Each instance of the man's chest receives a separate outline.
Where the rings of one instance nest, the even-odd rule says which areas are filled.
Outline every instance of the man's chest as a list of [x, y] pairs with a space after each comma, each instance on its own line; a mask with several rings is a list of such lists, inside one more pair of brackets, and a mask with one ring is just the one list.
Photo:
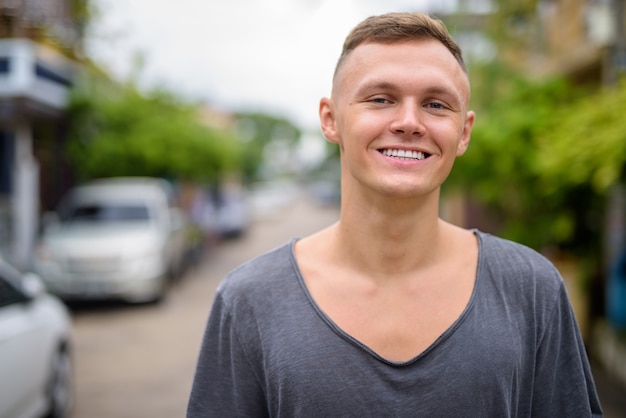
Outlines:
[[[393, 412], [399, 405], [410, 411], [433, 415], [433, 411], [441, 411], [447, 406], [457, 411], [489, 411], [492, 406], [495, 416], [503, 416], [501, 408], [512, 403], [513, 399], [520, 396], [519, 390], [531, 386], [532, 358], [524, 347], [522, 331], [503, 320], [483, 320], [470, 310], [409, 362], [388, 362], [366, 344], [343, 331], [327, 318], [313, 314], [308, 322], [276, 324], [276, 329], [281, 328], [285, 331], [264, 346], [266, 389], [271, 398], [280, 400], [277, 405], [299, 405], [307, 410], [313, 410], [322, 403], [328, 403], [349, 414], [363, 410], [365, 417], [379, 406]], [[490, 403], [488, 409], [482, 402]]]

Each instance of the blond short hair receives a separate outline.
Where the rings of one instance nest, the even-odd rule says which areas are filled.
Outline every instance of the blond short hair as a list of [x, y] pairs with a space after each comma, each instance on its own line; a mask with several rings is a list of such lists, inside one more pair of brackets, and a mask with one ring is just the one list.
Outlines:
[[335, 69], [335, 74], [352, 51], [362, 44], [369, 43], [378, 43], [389, 44], [415, 40], [433, 39], [442, 43], [452, 54], [463, 70], [467, 72], [461, 49], [451, 36], [443, 22], [426, 14], [420, 13], [408, 13], [391, 13], [369, 17], [353, 28], [345, 40], [341, 54]]

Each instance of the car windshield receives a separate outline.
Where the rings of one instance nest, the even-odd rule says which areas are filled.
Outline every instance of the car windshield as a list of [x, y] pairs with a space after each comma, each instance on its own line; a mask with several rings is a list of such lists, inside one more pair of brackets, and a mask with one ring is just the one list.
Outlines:
[[63, 221], [71, 223], [76, 222], [106, 222], [129, 221], [146, 221], [150, 219], [149, 211], [147, 206], [140, 204], [87, 204], [79, 206], [73, 207]]

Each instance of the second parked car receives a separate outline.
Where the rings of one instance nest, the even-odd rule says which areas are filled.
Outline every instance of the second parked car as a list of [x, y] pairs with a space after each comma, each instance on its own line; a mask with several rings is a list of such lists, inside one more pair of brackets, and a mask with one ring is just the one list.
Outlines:
[[165, 295], [168, 279], [180, 273], [184, 260], [186, 248], [186, 230], [181, 212], [171, 204], [171, 192], [168, 183], [163, 180], [151, 178], [115, 178], [96, 181], [74, 188], [62, 202], [57, 213], [59, 219], [48, 221], [38, 248], [35, 266], [50, 291], [66, 300], [117, 298], [132, 302], [148, 302], [160, 300]]

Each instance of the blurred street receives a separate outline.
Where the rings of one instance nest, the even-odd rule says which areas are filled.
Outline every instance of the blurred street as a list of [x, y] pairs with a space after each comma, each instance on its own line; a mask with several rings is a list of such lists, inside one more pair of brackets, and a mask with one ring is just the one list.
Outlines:
[[[195, 269], [174, 285], [165, 301], [159, 305], [132, 306], [120, 304], [103, 304], [74, 307], [76, 382], [76, 404], [74, 418], [168, 418], [184, 416], [199, 346], [211, 301], [216, 287], [225, 274], [238, 264], [280, 244], [294, 236], [304, 236], [335, 221], [339, 215], [336, 208], [315, 206], [307, 198], [300, 198], [269, 211], [264, 211], [247, 234], [239, 239], [222, 242], [209, 251], [208, 257]], [[606, 418], [626, 417], [626, 392], [603, 374], [598, 374], [596, 378]]]
[[[464, 146], [444, 187], [439, 213], [451, 222], [509, 236], [548, 255], [560, 271], [589, 352], [606, 418], [626, 417], [626, 221], [626, 121], [621, 112], [626, 99], [626, 0], [460, 1], [414, 0], [250, 2], [243, 8], [236, 2], [141, 0], [0, 0], [0, 264], [11, 268], [0, 276], [0, 296], [10, 295], [0, 306], [0, 385], [0, 418], [31, 416], [72, 406], [69, 334], [72, 329], [75, 388], [74, 418], [184, 417], [204, 328], [216, 288], [229, 270], [295, 237], [303, 237], [338, 220], [343, 146], [320, 130], [320, 98], [330, 93], [333, 103], [343, 103], [334, 75], [347, 58], [341, 46], [357, 21], [388, 12], [413, 12], [417, 30], [433, 14], [455, 39], [444, 42], [464, 71], [458, 109], [469, 110], [458, 127]], [[362, 126], [351, 111], [335, 110], [338, 139], [348, 132], [373, 143], [374, 133], [387, 132], [384, 147], [396, 154], [393, 139], [406, 133], [402, 124], [422, 119], [422, 110], [447, 113], [444, 97], [419, 97], [426, 107], [392, 106]], [[363, 70], [340, 81], [354, 84], [372, 68], [385, 86], [393, 84], [395, 99], [418, 96], [408, 74], [424, 85], [419, 92], [438, 91], [444, 76], [459, 78], [423, 63], [421, 54], [380, 68], [381, 54], [364, 54]], [[434, 154], [444, 133], [435, 117], [423, 125], [418, 154]], [[72, 325], [61, 300], [100, 298], [112, 295], [129, 302], [81, 302], [69, 303]], [[399, 158], [411, 147], [400, 144]]]

